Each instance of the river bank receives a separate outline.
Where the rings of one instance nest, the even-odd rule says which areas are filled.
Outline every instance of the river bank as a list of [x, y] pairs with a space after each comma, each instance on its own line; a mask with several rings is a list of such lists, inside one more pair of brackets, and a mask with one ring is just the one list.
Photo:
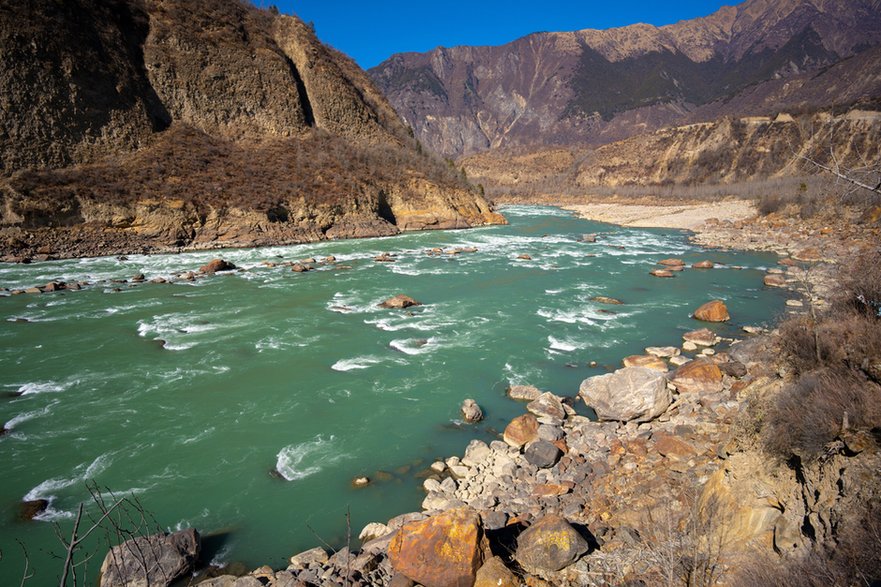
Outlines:
[[[743, 560], [760, 555], [793, 557], [810, 549], [797, 524], [833, 519], [862, 498], [858, 491], [836, 495], [836, 484], [851, 483], [877, 465], [877, 451], [836, 455], [830, 463], [793, 469], [765, 457], [750, 427], [754, 402], [774, 396], [791, 376], [776, 349], [776, 333], [746, 327], [738, 339], [716, 337], [695, 322], [696, 331], [685, 334], [679, 346], [662, 348], [646, 345], [645, 355], [627, 357], [615, 375], [618, 387], [638, 396], [658, 373], [670, 400], [632, 401], [636, 405], [652, 404], [655, 414], [620, 414], [594, 421], [578, 414], [571, 408], [581, 401], [597, 406], [588, 378], [572, 396], [541, 391], [542, 385], [510, 388], [509, 395], [526, 402], [525, 413], [511, 421], [498, 441], [472, 441], [464, 453], [431, 465], [435, 475], [425, 480], [422, 510], [364, 528], [360, 550], [330, 555], [320, 548], [295, 556], [286, 570], [273, 572], [265, 567], [256, 573], [270, 584], [284, 584], [289, 579], [311, 584], [413, 585], [413, 579], [428, 585], [452, 584], [450, 577], [474, 585], [613, 585], [629, 579], [661, 580], [670, 567], [691, 556], [691, 571], [710, 584]], [[786, 305], [790, 315], [827, 305], [838, 286], [837, 269], [870, 246], [877, 231], [870, 226], [857, 229], [828, 217], [805, 221], [778, 215], [767, 218], [720, 218], [686, 226], [696, 231], [691, 240], [710, 247], [774, 251], [781, 255], [779, 266], [768, 268], [763, 287], [783, 287], [798, 295]], [[677, 207], [638, 220], [647, 223], [679, 216], [681, 208]], [[230, 577], [214, 579], [210, 585], [233, 585]], [[425, 556], [432, 552], [449, 552], [450, 556]], [[549, 548], [563, 540], [566, 548]], [[618, 216], [635, 217], [630, 210]], [[806, 483], [815, 493], [809, 498]]]

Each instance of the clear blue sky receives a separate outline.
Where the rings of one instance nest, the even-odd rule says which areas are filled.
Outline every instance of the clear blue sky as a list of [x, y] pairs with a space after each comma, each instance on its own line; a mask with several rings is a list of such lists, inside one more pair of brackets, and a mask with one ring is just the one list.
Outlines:
[[307, 22], [312, 21], [321, 40], [350, 55], [364, 68], [375, 66], [396, 52], [427, 51], [439, 46], [474, 45], [499, 45], [536, 31], [568, 31], [588, 28], [603, 29], [641, 22], [662, 25], [710, 14], [725, 4], [736, 4], [739, 0], [673, 0], [614, 0], [608, 1], [578, 0], [432, 0], [252, 0], [256, 5], [264, 7], [274, 4], [285, 14], [294, 13]]

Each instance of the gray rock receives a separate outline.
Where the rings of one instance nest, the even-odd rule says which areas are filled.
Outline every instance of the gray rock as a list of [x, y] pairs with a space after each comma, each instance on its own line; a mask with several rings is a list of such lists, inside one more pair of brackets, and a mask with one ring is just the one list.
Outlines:
[[563, 452], [556, 446], [550, 442], [542, 440], [538, 440], [527, 447], [524, 453], [526, 460], [531, 464], [538, 468], [546, 468], [551, 467], [558, 461]]
[[589, 545], [579, 533], [562, 517], [555, 515], [548, 515], [538, 521], [518, 536], [515, 558], [526, 571], [551, 572], [559, 571], [577, 561], [579, 557], [589, 551]]
[[366, 525], [359, 534], [358, 538], [363, 542], [368, 542], [385, 536], [394, 531], [386, 525], [381, 523], [371, 522]]
[[609, 374], [588, 378], [582, 382], [579, 392], [586, 404], [593, 408], [600, 420], [605, 420], [646, 422], [655, 418], [664, 412], [670, 405], [672, 399], [671, 392], [667, 387], [664, 373], [644, 367], [627, 367]]
[[510, 398], [523, 401], [532, 401], [538, 398], [542, 393], [542, 391], [535, 387], [530, 385], [514, 385], [508, 388], [507, 393]]
[[475, 423], [481, 421], [484, 416], [482, 410], [474, 399], [465, 399], [461, 406], [461, 412], [465, 421], [469, 423]]
[[540, 424], [538, 431], [538, 439], [545, 440], [551, 442], [561, 439], [565, 434], [562, 428], [558, 426], [554, 426], [546, 424]]
[[560, 423], [566, 418], [566, 413], [559, 397], [549, 392], [545, 392], [526, 406], [528, 411], [533, 414], [542, 421], [546, 421], [549, 423]]
[[491, 511], [487, 511], [481, 512], [481, 516], [484, 529], [489, 530], [495, 530], [503, 528], [507, 524], [508, 516], [503, 512], [489, 510]]
[[101, 587], [112, 587], [144, 584], [159, 586], [167, 586], [176, 580], [192, 572], [198, 559], [201, 545], [200, 536], [195, 529], [191, 528], [170, 534], [161, 533], [132, 539], [112, 548], [105, 558], [100, 570], [101, 578], [100, 583]]
[[476, 439], [471, 441], [466, 449], [465, 454], [461, 461], [461, 463], [467, 466], [472, 467], [476, 466], [486, 461], [492, 453], [491, 449], [487, 446], [485, 442]]
[[313, 564], [323, 564], [327, 562], [329, 557], [326, 551], [320, 547], [315, 547], [315, 548], [302, 552], [291, 557], [290, 560], [289, 569], [301, 569]]

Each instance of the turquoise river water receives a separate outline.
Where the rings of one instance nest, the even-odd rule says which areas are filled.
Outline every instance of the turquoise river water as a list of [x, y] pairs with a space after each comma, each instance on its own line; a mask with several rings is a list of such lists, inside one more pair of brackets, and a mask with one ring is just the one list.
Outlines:
[[[504, 397], [509, 383], [531, 383], [562, 395], [575, 395], [581, 380], [620, 365], [621, 358], [651, 345], [679, 344], [683, 332], [701, 326], [689, 316], [699, 304], [714, 298], [726, 300], [733, 321], [712, 328], [734, 336], [741, 325], [769, 323], [783, 310], [785, 293], [762, 288], [762, 269], [777, 262], [774, 255], [704, 250], [689, 243], [681, 231], [624, 228], [584, 221], [556, 208], [506, 207], [510, 225], [462, 231], [412, 233], [396, 237], [243, 250], [59, 261], [27, 265], [0, 265], [0, 285], [15, 289], [55, 280], [100, 282], [144, 273], [148, 279], [194, 269], [219, 255], [246, 270], [175, 284], [99, 284], [77, 292], [0, 297], [0, 420], [11, 431], [0, 439], [0, 584], [17, 584], [23, 568], [22, 541], [38, 574], [32, 584], [50, 584], [60, 568], [50, 554], [62, 551], [51, 524], [69, 533], [76, 505], [89, 499], [87, 479], [121, 494], [134, 493], [165, 529], [194, 526], [204, 533], [222, 531], [226, 537], [209, 554], [214, 560], [285, 566], [288, 556], [319, 543], [344, 544], [348, 506], [355, 536], [363, 525], [418, 508], [423, 496], [418, 474], [437, 458], [462, 453], [470, 438], [492, 439], [524, 406]], [[672, 279], [657, 279], [647, 274], [658, 260], [672, 255], [692, 262], [706, 258], [725, 264], [712, 270], [686, 270]], [[324, 266], [303, 275], [260, 263], [331, 255], [350, 270]], [[460, 402], [475, 398], [488, 416], [479, 426], [464, 426], [458, 420]], [[34, 522], [17, 520], [20, 501], [48, 499], [52, 506]], [[403, 292], [425, 303], [409, 311], [379, 309], [377, 302]], [[479, 252], [429, 257], [425, 249], [477, 246]], [[377, 479], [377, 470], [389, 473], [364, 489], [351, 488], [352, 477], [363, 474]], [[590, 301], [596, 294], [620, 298], [623, 306], [606, 306]], [[398, 255], [398, 263], [373, 263], [373, 256], [386, 251]], [[601, 233], [596, 244], [578, 243], [580, 234]], [[107, 548], [95, 543], [93, 574]]]

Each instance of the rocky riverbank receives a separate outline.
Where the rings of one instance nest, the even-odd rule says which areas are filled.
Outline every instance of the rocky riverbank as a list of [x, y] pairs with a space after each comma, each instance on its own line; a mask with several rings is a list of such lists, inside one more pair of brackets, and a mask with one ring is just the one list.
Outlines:
[[[651, 584], [688, 574], [709, 585], [724, 577], [731, 583], [744, 560], [766, 555], [776, 561], [791, 560], [832, 541], [836, 530], [875, 490], [872, 480], [881, 463], [876, 442], [863, 432], [843, 426], [835, 444], [821, 460], [784, 462], [767, 455], [756, 437], [758, 409], [790, 381], [792, 373], [777, 351], [778, 334], [745, 328], [741, 340], [722, 340], [697, 322], [678, 347], [646, 347], [645, 354], [626, 358], [617, 372], [584, 380], [581, 388], [552, 393], [528, 385], [509, 389], [512, 401], [524, 401], [524, 413], [510, 422], [499, 439], [490, 442], [472, 441], [462, 454], [434, 463], [422, 485], [426, 493], [421, 510], [367, 525], [358, 535], [360, 547], [331, 553], [319, 547], [293, 556], [287, 569], [260, 568], [240, 578], [231, 573], [204, 580], [203, 585], [490, 585], [610, 585], [633, 580]], [[803, 295], [788, 306], [793, 313], [807, 313], [827, 302], [837, 286], [835, 270], [871, 241], [872, 229], [831, 228], [774, 217], [740, 224], [708, 223], [694, 238], [788, 253], [766, 276], [764, 287], [787, 287]], [[600, 419], [594, 421], [575, 412], [578, 401], [593, 407]], [[725, 313], [715, 308], [708, 315], [724, 320]]]

